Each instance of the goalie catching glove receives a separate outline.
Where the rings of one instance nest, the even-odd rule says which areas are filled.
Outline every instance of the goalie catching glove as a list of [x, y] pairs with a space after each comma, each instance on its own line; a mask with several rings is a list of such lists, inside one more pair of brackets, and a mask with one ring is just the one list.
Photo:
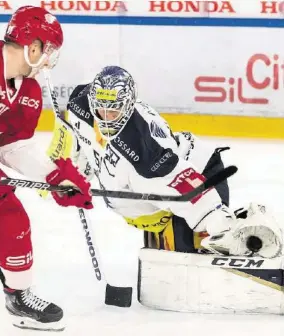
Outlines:
[[90, 191], [90, 183], [86, 182], [85, 178], [80, 174], [77, 168], [73, 166], [71, 159], [65, 159], [60, 159], [53, 161], [58, 167], [45, 178], [47, 182], [52, 185], [70, 185], [74, 186], [74, 190], [65, 193], [59, 192], [53, 192], [51, 193], [56, 203], [63, 207], [72, 206], [79, 207], [77, 208], [93, 209], [92, 198]]
[[243, 209], [239, 209], [232, 214], [227, 207], [223, 206], [210, 212], [201, 222], [206, 228], [209, 236], [201, 241], [202, 246], [213, 253], [228, 255], [242, 255], [251, 256], [254, 252], [258, 256], [264, 258], [274, 258], [282, 255], [283, 243], [283, 234], [279, 225], [273, 216], [267, 211], [265, 206], [251, 203], [247, 210]]

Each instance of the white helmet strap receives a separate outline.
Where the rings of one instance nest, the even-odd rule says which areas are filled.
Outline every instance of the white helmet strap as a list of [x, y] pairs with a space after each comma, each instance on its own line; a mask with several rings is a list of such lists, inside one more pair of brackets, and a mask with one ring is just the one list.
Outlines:
[[29, 66], [31, 66], [33, 68], [38, 68], [47, 58], [48, 57], [47, 54], [43, 53], [43, 55], [42, 55], [37, 63], [31, 63], [31, 62], [28, 55], [28, 46], [26, 46], [28, 45], [24, 46], [24, 56], [25, 60]]

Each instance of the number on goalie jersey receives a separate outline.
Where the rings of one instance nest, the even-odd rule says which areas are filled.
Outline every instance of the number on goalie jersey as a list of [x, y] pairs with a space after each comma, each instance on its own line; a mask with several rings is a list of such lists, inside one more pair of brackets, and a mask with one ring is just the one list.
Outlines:
[[[204, 181], [206, 176], [210, 176], [223, 167], [219, 152], [203, 144], [193, 136], [188, 134], [179, 134], [176, 138], [166, 121], [151, 107], [137, 99], [137, 93], [136, 86], [131, 75], [124, 69], [115, 66], [106, 67], [97, 75], [92, 83], [78, 86], [71, 95], [68, 105], [69, 119], [77, 135], [79, 143], [78, 152], [73, 159], [83, 172], [87, 161], [94, 171], [102, 188], [114, 190], [130, 190], [135, 192], [179, 195], [190, 191]], [[228, 185], [224, 183], [218, 188], [219, 194], [213, 188], [188, 203], [178, 202], [161, 202], [114, 199], [106, 199], [107, 205], [117, 213], [123, 216], [128, 223], [142, 230], [153, 233], [157, 239], [161, 239], [166, 230], [174, 230], [176, 222], [181, 222], [188, 232], [197, 231], [207, 231], [210, 236], [225, 231], [227, 232], [221, 242], [223, 252], [242, 254], [250, 252], [244, 242], [240, 244], [234, 243], [234, 238], [230, 230], [237, 222], [234, 215], [224, 204], [228, 204]], [[174, 249], [175, 237], [166, 243]], [[206, 247], [210, 247], [211, 241], [209, 236]]]

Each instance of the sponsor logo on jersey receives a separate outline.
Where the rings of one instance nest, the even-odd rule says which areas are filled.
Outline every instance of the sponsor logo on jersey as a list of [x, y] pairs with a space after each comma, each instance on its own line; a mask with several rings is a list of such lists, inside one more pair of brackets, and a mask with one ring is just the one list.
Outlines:
[[[40, 107], [40, 100], [37, 100], [27, 96], [20, 96], [18, 100], [18, 103], [22, 105], [37, 109]], [[2, 102], [0, 104], [0, 115], [9, 110], [9, 107], [7, 106]], [[7, 97], [7, 93], [4, 89], [3, 91], [1, 85], [0, 88], [0, 98], [2, 99], [6, 99]], [[13, 90], [9, 90], [9, 96], [12, 96], [14, 92]]]
[[6, 259], [6, 265], [12, 267], [23, 267], [32, 263], [33, 257], [32, 252], [27, 253], [29, 254], [18, 256], [8, 256]]
[[0, 98], [2, 99], [6, 99], [6, 91], [2, 89], [2, 86], [0, 86]]
[[121, 140], [119, 136], [117, 136], [114, 140], [115, 143], [127, 154], [129, 158], [135, 162], [137, 162], [141, 159], [140, 158], [136, 153], [136, 152], [131, 149], [125, 142]]
[[171, 152], [167, 152], [151, 167], [151, 171], [155, 172], [156, 171], [170, 158], [172, 157], [172, 153]]
[[76, 133], [80, 139], [82, 141], [88, 145], [91, 146], [91, 141], [85, 137], [80, 134], [76, 128], [75, 129]]
[[185, 170], [176, 176], [173, 181], [169, 184], [169, 186], [174, 188], [178, 187], [178, 185], [182, 184], [185, 182], [186, 182], [190, 185], [195, 188], [201, 184], [203, 182], [199, 179], [193, 180], [192, 177], [193, 174], [196, 173], [194, 169], [192, 168], [190, 168]]
[[[180, 194], [184, 194], [192, 191], [200, 185], [205, 181], [205, 179], [202, 175], [198, 173], [192, 168], [188, 168], [177, 175], [174, 179], [168, 186], [173, 188], [177, 190]], [[194, 204], [205, 194], [212, 189], [206, 189], [205, 191], [193, 198], [190, 202]]]
[[38, 109], [40, 105], [40, 101], [38, 100], [33, 99], [27, 96], [21, 96], [19, 99], [19, 103], [22, 105], [37, 109]]
[[[4, 90], [3, 91], [2, 86], [0, 86], [0, 97], [1, 99], [5, 99], [7, 98], [7, 94], [6, 90]], [[16, 91], [15, 89], [11, 88], [7, 88], [9, 97], [12, 97]]]
[[71, 101], [69, 104], [69, 108], [72, 108], [72, 112], [73, 112], [78, 115], [86, 119], [89, 119], [91, 116], [90, 112], [87, 111], [82, 108], [77, 104], [75, 102]]
[[0, 104], [0, 115], [1, 115], [8, 110], [9, 110], [9, 106], [8, 108], [5, 104], [1, 103]]

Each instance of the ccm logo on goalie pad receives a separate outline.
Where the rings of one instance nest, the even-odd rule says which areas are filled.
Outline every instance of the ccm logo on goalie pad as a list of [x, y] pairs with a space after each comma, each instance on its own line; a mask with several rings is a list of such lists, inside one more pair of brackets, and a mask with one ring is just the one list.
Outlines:
[[248, 259], [242, 258], [244, 259], [234, 258], [225, 258], [217, 257], [219, 258], [214, 258], [212, 262], [212, 265], [217, 266], [222, 266], [230, 268], [260, 268], [264, 262], [264, 260], [260, 259], [261, 260]]
[[[177, 190], [180, 194], [184, 194], [189, 192], [191, 191], [200, 185], [205, 181], [205, 177], [202, 175], [198, 173], [192, 168], [188, 168], [177, 175], [174, 179], [168, 186], [173, 188]], [[209, 191], [209, 189], [205, 191], [200, 195], [191, 200], [191, 203], [194, 204], [207, 192]]]

